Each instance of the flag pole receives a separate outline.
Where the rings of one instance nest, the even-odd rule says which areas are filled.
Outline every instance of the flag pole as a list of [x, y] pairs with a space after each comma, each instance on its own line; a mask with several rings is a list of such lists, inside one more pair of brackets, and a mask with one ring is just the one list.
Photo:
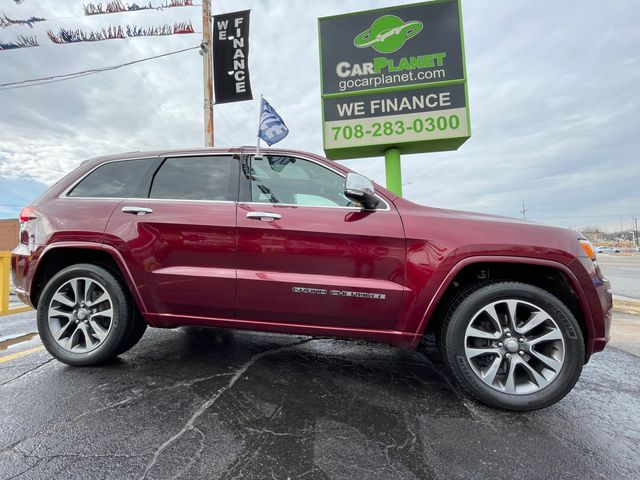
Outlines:
[[257, 144], [256, 153], [254, 158], [260, 159], [262, 156], [260, 150], [260, 125], [262, 116], [263, 106], [264, 99], [262, 93], [260, 97], [259, 108], [258, 122], [257, 137]]

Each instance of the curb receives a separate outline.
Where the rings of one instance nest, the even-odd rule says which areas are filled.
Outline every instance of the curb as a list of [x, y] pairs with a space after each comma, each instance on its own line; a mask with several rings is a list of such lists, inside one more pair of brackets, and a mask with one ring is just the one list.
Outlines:
[[614, 312], [616, 312], [639, 316], [640, 316], [640, 300], [622, 296], [614, 296], [613, 307]]

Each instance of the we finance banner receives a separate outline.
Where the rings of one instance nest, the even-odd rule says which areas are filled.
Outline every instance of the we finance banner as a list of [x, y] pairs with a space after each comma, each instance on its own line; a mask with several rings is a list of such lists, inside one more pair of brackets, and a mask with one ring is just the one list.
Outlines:
[[253, 99], [251, 88], [248, 59], [249, 53], [249, 35], [250, 11], [246, 10], [213, 16], [213, 64], [215, 103], [218, 104], [249, 100]]

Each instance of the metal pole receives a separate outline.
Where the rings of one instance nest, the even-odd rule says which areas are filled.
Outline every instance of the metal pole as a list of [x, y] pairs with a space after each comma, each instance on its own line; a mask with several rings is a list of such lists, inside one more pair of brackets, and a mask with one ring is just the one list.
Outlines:
[[211, 28], [211, 0], [202, 0], [202, 14], [203, 32], [202, 47], [204, 51], [202, 52], [203, 60], [204, 98], [204, 121], [205, 147], [214, 147], [214, 128], [213, 105], [212, 53]]
[[401, 163], [400, 150], [397, 148], [391, 148], [385, 151], [385, 159], [386, 185], [387, 189], [396, 194], [402, 197], [402, 186]]
[[11, 257], [11, 253], [3, 251], [0, 254], [0, 316], [23, 312], [30, 310], [31, 308], [27, 306], [23, 306], [10, 308], [10, 279]]
[[640, 244], [638, 236], [638, 221], [637, 217], [634, 217], [634, 228], [635, 236], [634, 234], [635, 240], [635, 245], [637, 248]]

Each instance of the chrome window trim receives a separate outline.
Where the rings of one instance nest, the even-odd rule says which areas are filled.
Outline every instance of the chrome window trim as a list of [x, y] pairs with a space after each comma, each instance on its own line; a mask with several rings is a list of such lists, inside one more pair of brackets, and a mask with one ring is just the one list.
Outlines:
[[239, 202], [239, 205], [254, 205], [273, 206], [271, 207], [280, 206], [286, 207], [309, 208], [319, 208], [340, 209], [344, 209], [352, 211], [359, 211], [357, 212], [366, 211], [390, 211], [388, 204], [386, 209], [377, 208], [373, 210], [367, 210], [361, 207], [339, 206], [310, 205], [306, 205], [283, 203], [278, 203], [256, 202]]
[[203, 203], [231, 203], [229, 204], [239, 203], [236, 201], [208, 200], [179, 199], [154, 199], [146, 197], [60, 197], [60, 198], [88, 200], [108, 200], [112, 201], [116, 200], [121, 201], [129, 200], [134, 201], [169, 202], [180, 202]]
[[57, 198], [63, 199], [76, 200], [74, 199], [87, 200], [108, 200], [113, 201], [120, 200], [125, 200], [129, 197], [83, 197], [79, 196], [75, 197], [72, 197], [61, 195]]
[[[146, 156], [130, 158], [114, 159], [106, 161], [97, 165], [82, 176], [60, 194], [58, 198], [69, 199], [94, 200], [108, 200], [112, 201], [119, 200], [170, 201], [209, 203], [234, 203], [243, 204], [292, 206], [297, 207], [344, 209], [356, 211], [364, 211], [364, 209], [359, 207], [337, 206], [306, 205], [278, 203], [225, 201], [219, 200], [200, 200], [178, 199], [155, 199], [147, 197], [70, 197], [69, 194], [76, 185], [101, 166], [111, 163], [126, 161], [165, 158], [174, 158], [200, 156], [229, 156], [233, 157], [237, 155], [241, 156], [245, 155], [251, 157], [255, 156], [255, 153], [247, 153], [239, 151], [237, 152], [222, 152], [208, 153], [204, 152], [196, 153], [160, 155], [156, 157], [150, 157]], [[288, 156], [309, 161], [318, 165], [337, 174], [343, 178], [346, 178], [346, 174], [303, 154], [277, 154], [281, 156]], [[377, 208], [371, 211], [391, 211], [390, 206], [388, 202], [378, 194], [374, 192], [376, 197], [385, 204], [385, 208]]]
[[175, 153], [163, 155], [158, 157], [159, 158], [167, 159], [168, 158], [194, 157], [207, 157], [224, 156], [228, 157], [229, 156], [233, 157], [237, 155], [239, 156], [242, 154], [239, 152], [215, 152], [209, 153], [203, 152], [205, 153], [195, 153], [179, 154]]
[[[274, 205], [302, 207], [323, 208], [333, 208], [354, 210], [361, 211], [365, 211], [365, 208], [342, 206], [331, 206], [309, 205], [277, 203], [260, 202], [239, 202], [245, 204], [268, 205], [274, 206]], [[316, 159], [305, 156], [306, 155], [278, 154], [274, 153], [274, 156], [286, 156], [294, 158], [298, 158], [309, 161], [337, 174], [346, 180], [346, 174], [329, 166], [322, 163]], [[391, 210], [388, 202], [374, 191], [375, 197], [379, 199], [385, 206], [385, 208], [376, 208], [369, 211], [389, 211]], [[254, 157], [256, 153], [247, 153], [246, 156]], [[263, 156], [268, 155], [265, 151]]]
[[237, 201], [219, 200], [205, 200], [183, 199], [166, 199], [143, 197], [127, 197], [126, 200], [130, 200], [152, 202], [161, 202], [159, 203], [168, 202], [176, 202], [199, 203], [218, 203], [233, 204], [238, 203]]

